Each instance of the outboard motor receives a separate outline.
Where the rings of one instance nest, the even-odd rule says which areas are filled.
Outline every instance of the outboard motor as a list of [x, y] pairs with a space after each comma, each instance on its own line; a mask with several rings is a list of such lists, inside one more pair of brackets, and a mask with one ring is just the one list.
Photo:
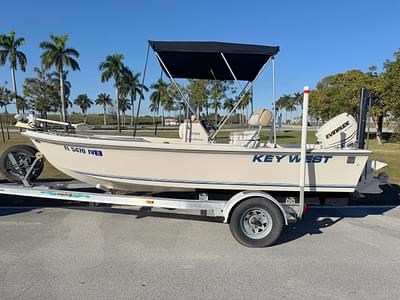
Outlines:
[[321, 144], [322, 148], [347, 148], [356, 146], [357, 138], [357, 123], [354, 117], [347, 113], [343, 113], [335, 117], [330, 120], [321, 127], [316, 134], [317, 140], [319, 144]]

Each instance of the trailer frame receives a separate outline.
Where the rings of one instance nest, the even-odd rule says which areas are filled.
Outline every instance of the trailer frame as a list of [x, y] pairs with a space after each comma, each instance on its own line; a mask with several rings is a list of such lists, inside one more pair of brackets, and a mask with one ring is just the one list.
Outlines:
[[93, 192], [82, 191], [82, 189], [96, 189], [96, 187], [77, 181], [73, 180], [71, 181], [63, 181], [45, 182], [40, 184], [28, 186], [14, 183], [0, 183], [0, 194], [49, 199], [79, 202], [84, 202], [100, 204], [121, 205], [130, 206], [171, 209], [208, 211], [212, 211], [215, 217], [222, 218], [224, 223], [228, 223], [231, 213], [237, 204], [249, 198], [259, 197], [271, 202], [277, 206], [282, 214], [285, 225], [295, 221], [298, 207], [297, 203], [288, 204], [282, 203], [266, 192], [258, 191], [242, 191], [235, 194], [227, 200], [212, 200], [208, 199], [208, 195], [203, 193], [199, 199], [190, 198], [160, 197], [156, 197], [149, 195], [125, 194], [115, 194], [103, 191]]

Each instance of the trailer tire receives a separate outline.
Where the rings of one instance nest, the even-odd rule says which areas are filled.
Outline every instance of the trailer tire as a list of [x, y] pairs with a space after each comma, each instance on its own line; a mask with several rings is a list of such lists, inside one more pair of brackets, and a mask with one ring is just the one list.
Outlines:
[[274, 243], [279, 237], [283, 229], [284, 221], [282, 213], [276, 205], [267, 199], [260, 197], [247, 199], [239, 203], [233, 210], [230, 220], [230, 230], [235, 239], [244, 246], [256, 248], [266, 247]]
[[[0, 158], [0, 170], [3, 175], [11, 182], [16, 183], [22, 183], [22, 178], [25, 174], [36, 158], [37, 149], [31, 146], [27, 145], [16, 145], [11, 147], [4, 151]], [[31, 174], [29, 180], [32, 181], [38, 178], [42, 172], [44, 167], [43, 159], [36, 163], [36, 165]], [[11, 152], [19, 164], [20, 170], [16, 170], [13, 166], [8, 155]]]

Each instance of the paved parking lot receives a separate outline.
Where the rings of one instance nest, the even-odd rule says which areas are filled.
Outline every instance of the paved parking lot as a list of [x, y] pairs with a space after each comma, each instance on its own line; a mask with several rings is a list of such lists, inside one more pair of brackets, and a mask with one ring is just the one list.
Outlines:
[[241, 246], [232, 238], [228, 226], [217, 222], [212, 218], [196, 216], [185, 216], [175, 212], [136, 210], [129, 208], [2, 208], [0, 210], [0, 299], [129, 299], [217, 299], [318, 298], [386, 298], [395, 299], [400, 297], [400, 208], [383, 207], [377, 208], [312, 208], [303, 221], [286, 228], [279, 244], [266, 249], [251, 249]]

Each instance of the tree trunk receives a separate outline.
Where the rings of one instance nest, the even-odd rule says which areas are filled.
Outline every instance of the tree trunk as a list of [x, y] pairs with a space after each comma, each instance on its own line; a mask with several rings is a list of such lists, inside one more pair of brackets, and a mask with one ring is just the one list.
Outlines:
[[251, 101], [250, 99], [251, 103], [250, 101], [251, 107], [251, 116], [253, 114], [254, 110], [253, 95], [253, 87], [251, 90]]
[[66, 109], [64, 93], [64, 85], [63, 70], [62, 65], [59, 71], [60, 81], [60, 88], [61, 106], [61, 110], [63, 122], [66, 122]]
[[158, 112], [157, 110], [156, 117], [155, 128], [154, 135], [156, 136], [157, 135], [158, 123], [158, 119], [159, 115], [158, 117]]
[[7, 138], [10, 139], [10, 136], [8, 126], [8, 114], [7, 105], [3, 106], [5, 107], [5, 120], [6, 118], [5, 122], [6, 120], [5, 125], [7, 134]]
[[118, 132], [121, 132], [120, 115], [119, 104], [119, 90], [117, 86], [116, 88], [116, 103], [117, 119], [117, 126]]
[[135, 102], [132, 93], [131, 96], [131, 126], [135, 125], [134, 124], [134, 102]]
[[2, 136], [3, 143], [5, 143], [6, 142], [5, 137], [3, 125], [2, 119], [0, 116], [0, 125]]
[[215, 121], [217, 125], [218, 122], [218, 107], [216, 102], [215, 105], [215, 113], [214, 111], [215, 115]]
[[16, 79], [15, 70], [12, 66], [11, 68], [11, 72], [13, 88], [15, 102], [17, 114], [19, 114], [19, 109], [17, 97], [17, 92]]
[[382, 141], [383, 125], [383, 113], [379, 113], [379, 114], [376, 119], [376, 138], [379, 144], [383, 145]]
[[104, 125], [107, 125], [106, 114], [106, 107], [104, 104], [103, 108], [104, 116], [104, 120], [103, 118]]

